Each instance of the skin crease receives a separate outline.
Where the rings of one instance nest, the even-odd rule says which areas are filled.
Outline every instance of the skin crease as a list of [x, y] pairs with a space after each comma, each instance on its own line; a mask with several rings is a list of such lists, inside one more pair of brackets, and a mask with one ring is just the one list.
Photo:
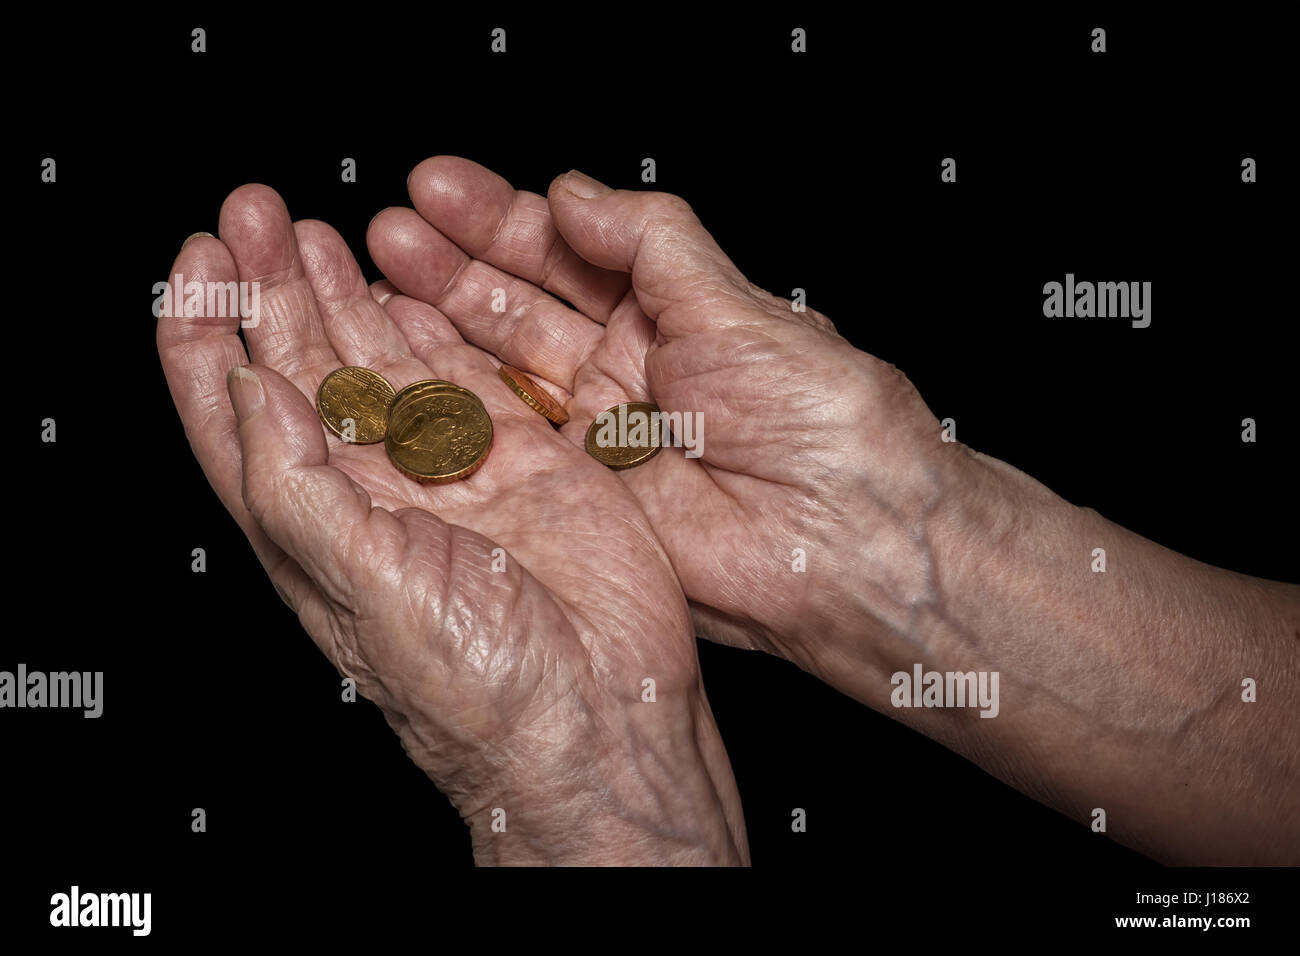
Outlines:
[[[232, 192], [221, 209], [219, 236], [187, 241], [170, 272], [198, 282], [260, 281], [261, 320], [238, 337], [239, 318], [161, 317], [156, 338], [168, 385], [194, 452], [221, 500], [242, 527], [278, 590], [329, 660], [381, 709], [412, 758], [450, 798], [470, 827], [476, 860], [483, 863], [748, 863], [740, 803], [731, 769], [702, 689], [688, 607], [666, 554], [628, 486], [530, 410], [498, 379], [493, 363], [432, 308], [411, 300], [380, 306], [341, 237], [322, 222], [293, 222], [277, 193], [252, 184]], [[449, 379], [477, 393], [493, 418], [494, 440], [488, 458], [470, 481], [422, 486], [394, 470], [382, 445], [349, 445], [324, 432], [313, 401], [323, 376], [345, 364], [372, 367], [398, 389], [423, 378]], [[656, 681], [656, 702], [642, 702], [642, 680]], [[491, 571], [496, 547], [506, 551], [505, 573]], [[496, 808], [505, 810], [506, 832], [491, 829]]]
[[[645, 512], [686, 594], [698, 633], [725, 643], [777, 653], [858, 699], [934, 737], [1012, 785], [1088, 825], [1097, 806], [1107, 811], [1107, 835], [1168, 863], [1300, 863], [1300, 588], [1233, 574], [1180, 556], [1067, 502], [1016, 469], [941, 438], [939, 424], [901, 371], [851, 347], [815, 309], [801, 312], [745, 280], [681, 199], [667, 194], [613, 191], [575, 172], [555, 179], [546, 197], [522, 191], [468, 159], [436, 157], [419, 164], [407, 182], [414, 209], [384, 209], [370, 225], [366, 243], [387, 280], [373, 289], [412, 344], [448, 322], [466, 341], [542, 380], [572, 416], [560, 433], [578, 447], [596, 414], [622, 401], [652, 401], [667, 411], [703, 413], [705, 455], [697, 462], [672, 449], [620, 477]], [[894, 709], [889, 675], [919, 662], [928, 669], [998, 671], [1002, 709], [994, 720], [965, 709]], [[1105, 547], [1111, 566], [1105, 575], [1090, 570], [1092, 548]], [[1241, 702], [1241, 680], [1250, 675], [1261, 689], [1257, 704]], [[506, 312], [491, 311], [494, 289], [505, 290]], [[796, 547], [806, 552], [807, 571], [791, 570]]]

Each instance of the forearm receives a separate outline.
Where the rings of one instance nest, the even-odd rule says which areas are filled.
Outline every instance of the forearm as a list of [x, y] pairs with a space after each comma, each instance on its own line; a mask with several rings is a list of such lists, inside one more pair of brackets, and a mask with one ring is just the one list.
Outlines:
[[[1161, 860], [1183, 863], [1300, 862], [1300, 589], [1212, 568], [1155, 544], [1057, 496], [1008, 465], [954, 447], [935, 470], [934, 506], [917, 510], [912, 572], [901, 574], [886, 601], [873, 594], [866, 627], [805, 662], [833, 685], [951, 746], [1005, 781], [1082, 822], [1090, 822], [1094, 807], [1106, 810], [1108, 834]], [[890, 675], [917, 665], [939, 672], [998, 672], [1000, 699], [996, 719], [981, 719], [977, 710], [893, 706]], [[1243, 702], [1243, 679], [1255, 681], [1257, 702]], [[1094, 570], [1096, 548], [1105, 550], [1106, 571]]]

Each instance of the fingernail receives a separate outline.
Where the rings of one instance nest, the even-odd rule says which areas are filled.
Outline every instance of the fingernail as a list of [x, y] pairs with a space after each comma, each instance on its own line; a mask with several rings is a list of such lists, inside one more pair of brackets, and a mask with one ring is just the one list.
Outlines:
[[242, 423], [264, 407], [265, 401], [264, 391], [257, 374], [247, 367], [233, 367], [228, 376], [228, 389], [237, 420]]
[[207, 237], [216, 238], [211, 232], [200, 231], [192, 234], [184, 240], [181, 247], [182, 251], [193, 239], [200, 237]]
[[572, 193], [580, 198], [587, 199], [597, 198], [612, 191], [608, 187], [576, 170], [571, 170], [566, 175], [564, 186]]

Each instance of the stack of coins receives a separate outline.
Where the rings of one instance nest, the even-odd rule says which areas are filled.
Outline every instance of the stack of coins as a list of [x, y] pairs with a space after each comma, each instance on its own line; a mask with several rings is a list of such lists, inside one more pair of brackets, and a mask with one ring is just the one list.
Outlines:
[[443, 380], [426, 380], [413, 383], [396, 393], [385, 379], [369, 369], [348, 366], [331, 372], [321, 384], [317, 398], [318, 412], [326, 427], [348, 443], [369, 444], [383, 441], [391, 462], [403, 473], [420, 482], [438, 483], [456, 481], [473, 473], [483, 462], [493, 441], [492, 421], [481, 401], [471, 391]]
[[389, 409], [385, 446], [391, 461], [403, 473], [421, 482], [445, 483], [461, 479], [473, 473], [482, 463], [492, 443], [493, 431], [491, 419], [481, 401], [469, 390], [442, 380], [426, 380], [411, 384], [396, 394]]

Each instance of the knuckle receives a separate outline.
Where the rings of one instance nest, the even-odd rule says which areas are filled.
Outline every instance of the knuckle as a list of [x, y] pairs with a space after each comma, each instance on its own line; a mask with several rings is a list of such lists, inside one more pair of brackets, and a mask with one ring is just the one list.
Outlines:
[[692, 207], [681, 197], [673, 193], [661, 192], [647, 194], [646, 201], [648, 218], [678, 222], [693, 219], [694, 215]]

